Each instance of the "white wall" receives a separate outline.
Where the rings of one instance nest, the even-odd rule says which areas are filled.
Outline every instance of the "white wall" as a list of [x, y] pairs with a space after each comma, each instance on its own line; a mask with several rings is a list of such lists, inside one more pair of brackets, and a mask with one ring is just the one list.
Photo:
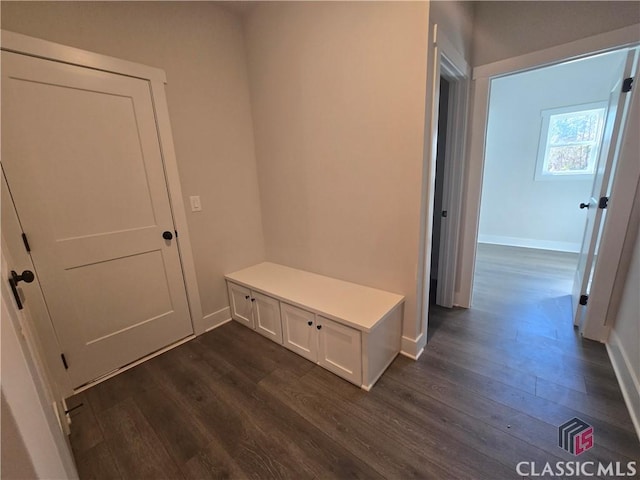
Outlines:
[[587, 211], [578, 209], [579, 203], [588, 201], [594, 177], [554, 180], [534, 180], [540, 135], [542, 110], [607, 100], [612, 87], [622, 74], [625, 53], [613, 53], [598, 57], [496, 79], [491, 84], [485, 165], [482, 194], [479, 234], [479, 242], [494, 243], [579, 252], [584, 230]]
[[636, 1], [479, 1], [475, 7], [473, 51], [473, 65], [477, 66], [539, 50], [634, 24], [640, 23], [640, 8]]
[[246, 35], [265, 242], [268, 260], [326, 275], [406, 295], [404, 334], [414, 339], [418, 328], [416, 320], [416, 280], [420, 211], [427, 57], [428, 3], [415, 2], [264, 2], [250, 11], [246, 20]]
[[161, 68], [167, 72], [167, 97], [183, 194], [186, 206], [190, 195], [201, 195], [203, 212], [187, 214], [203, 311], [206, 316], [227, 307], [228, 301], [223, 278], [224, 274], [264, 260], [264, 252], [245, 52], [241, 21], [239, 17], [212, 2], [1, 2], [2, 28], [24, 34]]
[[[635, 243], [621, 298], [618, 307], [617, 316], [610, 335], [607, 346], [613, 363], [638, 435], [640, 438], [640, 235], [638, 235], [638, 211], [635, 215], [635, 232], [627, 233], [627, 242], [635, 236]], [[640, 197], [636, 196], [636, 210], [640, 208]]]

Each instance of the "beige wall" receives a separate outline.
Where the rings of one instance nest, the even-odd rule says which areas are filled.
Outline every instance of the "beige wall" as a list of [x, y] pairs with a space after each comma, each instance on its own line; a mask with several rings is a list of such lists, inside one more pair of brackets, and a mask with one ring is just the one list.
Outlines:
[[416, 281], [423, 146], [428, 18], [428, 5], [416, 2], [348, 2], [302, 3], [264, 3], [251, 10], [245, 24], [265, 242], [267, 260], [406, 295], [405, 335], [415, 338], [416, 322]]
[[482, 1], [476, 3], [474, 25], [474, 66], [481, 65], [539, 50], [634, 24], [640, 22], [640, 6], [636, 1], [494, 1], [488, 2]]
[[166, 70], [168, 82], [166, 89], [180, 175], [186, 205], [190, 195], [201, 195], [203, 212], [187, 213], [201, 298], [205, 315], [226, 307], [228, 302], [222, 274], [265, 260], [264, 254], [244, 44], [240, 18], [215, 4], [200, 2], [2, 2], [2, 28], [76, 47], [158, 67]]

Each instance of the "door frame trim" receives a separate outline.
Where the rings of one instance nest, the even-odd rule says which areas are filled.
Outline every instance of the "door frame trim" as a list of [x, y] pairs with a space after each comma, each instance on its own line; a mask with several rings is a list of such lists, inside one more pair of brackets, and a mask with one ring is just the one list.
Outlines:
[[470, 137], [467, 154], [465, 196], [463, 201], [462, 240], [459, 253], [459, 267], [458, 271], [459, 287], [455, 297], [455, 304], [462, 307], [469, 308], [471, 304], [479, 223], [480, 205], [484, 165], [484, 158], [489, 102], [490, 79], [499, 77], [594, 55], [636, 45], [640, 42], [640, 24], [635, 24], [627, 27], [526, 54], [473, 68], [472, 103], [472, 112], [469, 120], [470, 128]]
[[174, 222], [179, 234], [177, 241], [184, 277], [187, 297], [195, 335], [205, 332], [205, 327], [197, 282], [186, 213], [179, 176], [164, 85], [167, 83], [166, 73], [161, 69], [108, 56], [8, 31], [1, 30], [1, 45], [3, 50], [117, 74], [138, 78], [149, 81], [151, 95], [167, 185]]
[[[439, 34], [437, 40], [440, 52], [440, 75], [436, 80], [438, 92], [440, 88], [440, 76], [445, 78], [450, 83], [448, 124], [445, 141], [446, 146], [444, 167], [443, 206], [449, 213], [447, 220], [441, 228], [438, 269], [438, 285], [436, 295], [436, 304], [451, 308], [455, 303], [454, 299], [459, 246], [465, 172], [465, 159], [467, 143], [467, 119], [470, 88], [470, 68], [462, 56], [451, 43], [445, 35]], [[433, 212], [434, 216], [440, 212]]]
[[[178, 232], [177, 244], [194, 336], [205, 332], [206, 326], [203, 316], [184, 201], [178, 170], [165, 89], [165, 85], [167, 81], [165, 72], [161, 69], [116, 58], [0, 29], [1, 50], [44, 59], [141, 79], [149, 82], [150, 94], [155, 116], [156, 127], [172, 214], [175, 228]], [[60, 396], [70, 395], [74, 392], [67, 386], [61, 386], [63, 391], [57, 392]]]
[[[622, 126], [620, 149], [617, 168], [608, 191], [612, 192], [602, 230], [598, 257], [607, 261], [596, 261], [589, 296], [588, 306], [584, 310], [583, 318], [579, 328], [584, 337], [606, 343], [617, 316], [618, 310], [631, 260], [632, 252], [638, 230], [640, 191], [640, 142], [638, 136], [631, 134], [625, 142], [627, 132], [637, 132], [640, 127], [640, 95], [635, 84], [630, 93], [626, 122]], [[638, 81], [638, 56], [640, 52], [636, 52], [634, 60], [636, 71], [631, 73]]]
[[112, 57], [41, 39], [1, 29], [1, 49], [7, 51], [89, 68], [133, 77], [151, 81], [167, 82], [165, 72], [161, 69]]
[[[440, 78], [441, 72], [454, 79], [452, 86], [460, 101], [450, 107], [451, 116], [450, 121], [455, 125], [456, 135], [450, 138], [455, 145], [455, 151], [451, 151], [451, 173], [445, 180], [445, 189], [450, 189], [450, 208], [453, 220], [441, 232], [447, 231], [451, 242], [458, 243], [461, 238], [460, 231], [462, 216], [467, 139], [470, 74], [470, 68], [463, 56], [436, 23], [430, 25], [430, 42], [428, 48], [428, 65], [434, 69], [427, 79], [425, 117], [423, 169], [421, 191], [418, 263], [416, 269], [416, 304], [417, 318], [416, 331], [407, 336], [406, 325], [401, 342], [401, 353], [409, 358], [418, 359], [423, 353], [427, 340], [432, 244], [434, 207], [435, 171], [437, 149], [439, 106]], [[449, 277], [443, 281], [455, 290], [457, 253], [460, 249], [457, 247], [443, 254], [440, 263]]]
[[[39, 281], [37, 279], [29, 288], [30, 293], [28, 304], [21, 314], [25, 319], [23, 330], [32, 354], [33, 361], [40, 366], [40, 370], [47, 386], [57, 402], [73, 391], [71, 380], [60, 359], [62, 351]], [[26, 251], [19, 238], [19, 233], [14, 229], [22, 230], [17, 212], [4, 171], [0, 171], [0, 187], [6, 191], [9, 198], [4, 199], [3, 210], [5, 214], [2, 219], [2, 251], [6, 260], [20, 269], [30, 269], [37, 272], [33, 264], [31, 256]], [[6, 218], [10, 209], [12, 219]]]

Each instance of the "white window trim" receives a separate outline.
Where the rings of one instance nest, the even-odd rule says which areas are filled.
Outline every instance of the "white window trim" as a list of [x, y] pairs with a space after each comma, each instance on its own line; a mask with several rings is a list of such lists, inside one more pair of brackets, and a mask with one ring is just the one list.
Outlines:
[[[535, 181], [560, 181], [583, 180], [590, 178], [594, 173], [547, 174], [543, 172], [547, 151], [549, 147], [548, 142], [549, 124], [551, 116], [555, 115], [585, 111], [590, 110], [604, 109], [604, 118], [606, 118], [607, 101], [603, 101], [584, 104], [574, 105], [558, 108], [542, 110], [541, 115], [542, 119], [535, 172]], [[593, 155], [598, 157], [600, 148], [600, 139], [594, 152]], [[603, 134], [601, 128], [600, 136]]]

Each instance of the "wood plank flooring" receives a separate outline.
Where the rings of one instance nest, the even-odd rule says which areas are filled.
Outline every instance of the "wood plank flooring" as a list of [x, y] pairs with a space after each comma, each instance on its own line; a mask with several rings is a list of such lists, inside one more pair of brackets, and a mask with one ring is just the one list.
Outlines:
[[596, 446], [579, 457], [579, 461], [640, 461], [640, 446], [603, 344], [580, 339], [571, 325], [569, 295], [575, 255], [480, 244], [473, 309], [430, 309], [429, 344], [418, 362], [399, 356], [369, 394], [234, 322], [222, 326], [69, 399], [69, 405], [84, 404], [72, 412], [71, 442], [81, 478], [139, 479], [181, 478], [404, 479], [519, 479], [514, 467], [519, 461], [551, 462], [577, 459], [557, 447], [557, 426], [576, 416], [594, 426]]

